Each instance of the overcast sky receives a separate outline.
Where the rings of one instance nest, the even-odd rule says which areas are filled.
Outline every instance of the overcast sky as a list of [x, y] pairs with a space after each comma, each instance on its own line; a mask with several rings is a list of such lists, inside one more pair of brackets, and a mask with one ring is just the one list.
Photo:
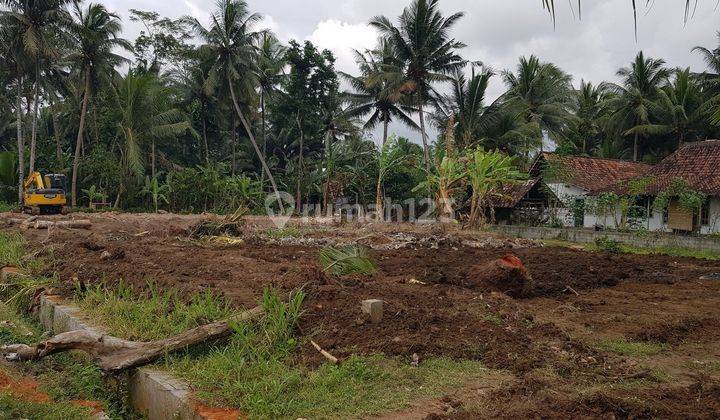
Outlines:
[[[454, 37], [468, 45], [461, 53], [468, 60], [479, 60], [497, 70], [514, 68], [520, 55], [536, 54], [544, 61], [551, 61], [573, 76], [575, 85], [582, 79], [593, 81], [615, 80], [616, 69], [629, 64], [639, 50], [653, 57], [663, 57], [671, 67], [688, 67], [701, 72], [705, 67], [699, 56], [690, 51], [696, 44], [715, 48], [718, 44], [716, 33], [720, 28], [720, 11], [716, 10], [717, 0], [699, 0], [695, 15], [685, 24], [683, 18], [685, 2], [680, 0], [653, 0], [650, 11], [640, 10], [637, 42], [634, 35], [631, 0], [583, 0], [582, 20], [577, 19], [577, 10], [572, 10], [568, 3], [558, 1], [556, 29], [538, 0], [440, 0], [441, 8], [446, 14], [464, 10], [465, 16], [456, 26]], [[380, 14], [393, 18], [399, 15], [410, 0], [248, 0], [251, 9], [265, 16], [263, 25], [273, 30], [281, 40], [310, 40], [318, 46], [332, 50], [338, 58], [336, 68], [354, 74], [355, 66], [352, 57], [352, 48], [361, 50], [373, 47], [376, 41], [376, 32], [366, 24], [374, 16]], [[205, 22], [214, 8], [216, 0], [100, 0], [123, 18], [126, 38], [133, 40], [141, 28], [128, 19], [128, 9], [154, 10], [167, 17], [192, 15]], [[495, 98], [504, 90], [500, 78], [496, 77], [490, 89], [490, 97]], [[409, 134], [403, 127], [394, 127], [399, 134]]]

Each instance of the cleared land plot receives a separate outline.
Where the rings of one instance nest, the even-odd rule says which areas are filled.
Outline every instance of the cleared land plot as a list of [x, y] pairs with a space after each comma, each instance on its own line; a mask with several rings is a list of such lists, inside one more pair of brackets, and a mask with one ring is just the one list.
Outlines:
[[[282, 362], [296, 374], [313, 378], [318, 382], [290, 382], [306, 401], [313, 401], [306, 388], [349, 386], [346, 392], [333, 396], [340, 401], [355, 392], [348, 382], [332, 382], [334, 372], [343, 380], [353, 375], [329, 371], [324, 359], [309, 342], [310, 338], [344, 362], [339, 366], [361, 378], [367, 374], [388, 391], [387, 400], [354, 414], [378, 413], [385, 408], [404, 410], [386, 414], [420, 417], [433, 413], [444, 416], [513, 415], [574, 415], [663, 416], [684, 415], [712, 416], [720, 414], [720, 373], [716, 367], [720, 356], [720, 280], [700, 280], [700, 276], [720, 272], [720, 262], [655, 255], [619, 255], [491, 239], [487, 236], [441, 228], [390, 225], [373, 227], [339, 226], [290, 227], [278, 232], [266, 220], [250, 219], [239, 237], [190, 238], [187, 231], [204, 218], [200, 216], [97, 214], [83, 216], [94, 223], [90, 230], [23, 231], [29, 250], [41, 250], [51, 264], [46, 270], [59, 276], [60, 291], [70, 298], [78, 288], [132, 286], [134, 294], [155, 291], [178, 290], [178, 300], [191, 304], [194, 295], [209, 292], [235, 309], [255, 306], [268, 286], [273, 286], [285, 300], [293, 290], [302, 289], [306, 295], [296, 332], [298, 344]], [[533, 279], [521, 298], [512, 298], [497, 290], [464, 287], [478, 266], [511, 253], [520, 257]], [[372, 276], [329, 276], [319, 267], [317, 255], [322, 245], [353, 242], [366, 245], [379, 270]], [[258, 401], [236, 400], [210, 391], [196, 379], [200, 397], [233, 404], [258, 415], [273, 415], [251, 406]], [[366, 298], [385, 300], [384, 321], [376, 325], [363, 319], [359, 303]], [[429, 393], [394, 391], [393, 383], [406, 389], [432, 380], [434, 374], [443, 385]], [[191, 376], [189, 367], [207, 363], [207, 369], [218, 368], [209, 361], [190, 362], [191, 355], [172, 358]], [[210, 318], [220, 317], [227, 308], [218, 305]], [[272, 376], [273, 365], [254, 372]], [[183, 319], [189, 325], [205, 321], [200, 317]], [[277, 378], [290, 381], [285, 372], [277, 371]], [[139, 337], [153, 328], [139, 326]], [[290, 405], [284, 415], [303, 408]], [[220, 348], [232, 352], [234, 343]], [[408, 370], [413, 362], [421, 366]]]

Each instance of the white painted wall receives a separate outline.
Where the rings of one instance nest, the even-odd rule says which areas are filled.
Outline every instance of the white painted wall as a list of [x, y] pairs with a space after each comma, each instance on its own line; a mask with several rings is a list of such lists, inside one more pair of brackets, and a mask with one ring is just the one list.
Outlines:
[[[573, 185], [561, 183], [548, 183], [547, 186], [563, 203], [569, 203], [576, 199], [585, 199], [587, 196], [587, 191], [579, 187]], [[557, 216], [563, 223], [567, 227], [574, 227], [574, 217], [571, 210], [567, 208], [561, 208], [556, 210]]]
[[[558, 183], [549, 183], [548, 186], [562, 202], [568, 203], [576, 199], [588, 199], [588, 192], [581, 188], [573, 185]], [[615, 212], [615, 217], [611, 214], [604, 216], [598, 216], [590, 213], [586, 213], [584, 218], [583, 225], [586, 228], [593, 228], [596, 226], [602, 226], [612, 229], [616, 228], [615, 220], [620, 220], [620, 210], [618, 207]], [[720, 233], [720, 197], [713, 197], [710, 201], [710, 211], [709, 224], [701, 227], [700, 232], [702, 234]], [[653, 212], [650, 218], [641, 221], [641, 225], [649, 231], [669, 232], [671, 231], [663, 221], [663, 216], [662, 212]], [[557, 209], [557, 216], [563, 222], [566, 227], [574, 227], [574, 218], [571, 210], [565, 208]]]

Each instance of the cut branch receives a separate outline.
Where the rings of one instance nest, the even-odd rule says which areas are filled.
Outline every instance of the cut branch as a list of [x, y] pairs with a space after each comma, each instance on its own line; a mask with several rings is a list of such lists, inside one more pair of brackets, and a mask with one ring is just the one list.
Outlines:
[[224, 338], [230, 335], [232, 324], [246, 322], [260, 318], [264, 312], [263, 307], [256, 307], [226, 320], [220, 321], [197, 327], [170, 338], [148, 342], [129, 341], [90, 330], [78, 330], [59, 334], [47, 340], [32, 346], [21, 344], [15, 344], [0, 347], [0, 353], [9, 360], [25, 361], [41, 359], [52, 354], [73, 350], [80, 350], [90, 355], [102, 370], [115, 372], [152, 363], [169, 353], [185, 349], [191, 346], [208, 341]]

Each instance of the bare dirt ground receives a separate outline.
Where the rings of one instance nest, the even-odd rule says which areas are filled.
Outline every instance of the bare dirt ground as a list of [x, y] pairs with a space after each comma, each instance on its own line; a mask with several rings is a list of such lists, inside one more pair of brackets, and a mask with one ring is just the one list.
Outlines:
[[[242, 308], [255, 305], [265, 286], [272, 285], [286, 292], [302, 287], [309, 294], [299, 331], [338, 357], [378, 353], [407, 358], [441, 356], [481, 360], [488, 367], [506, 372], [508, 380], [462, 389], [440, 401], [425, 401], [397, 416], [482, 417], [678, 417], [717, 418], [720, 414], [720, 280], [699, 280], [702, 275], [720, 273], [720, 262], [662, 256], [617, 255], [543, 246], [529, 241], [503, 239], [441, 226], [384, 225], [364, 226], [321, 224], [296, 228], [291, 238], [266, 233], [273, 225], [264, 218], [248, 218], [240, 241], [221, 243], [189, 239], [188, 229], [211, 216], [139, 215], [107, 213], [58, 217], [92, 220], [91, 230], [22, 230], [31, 248], [51, 255], [55, 263], [50, 269], [63, 283], [65, 293], [71, 293], [76, 279], [88, 284], [126, 282], [143, 289], [149, 281], [187, 293], [210, 288]], [[318, 266], [317, 255], [320, 245], [355, 242], [368, 246], [380, 270], [373, 276], [330, 277]], [[533, 278], [521, 297], [513, 298], [496, 288], [468, 288], [478, 266], [511, 253], [519, 256]], [[385, 300], [385, 318], [378, 326], [362, 320], [359, 301], [372, 298]], [[625, 341], [648, 343], [660, 350], [655, 354], [617, 351], [605, 344]], [[300, 361], [314, 366], [324, 360], [309, 344], [303, 349]], [[18, 231], [17, 225], [3, 228]]]

